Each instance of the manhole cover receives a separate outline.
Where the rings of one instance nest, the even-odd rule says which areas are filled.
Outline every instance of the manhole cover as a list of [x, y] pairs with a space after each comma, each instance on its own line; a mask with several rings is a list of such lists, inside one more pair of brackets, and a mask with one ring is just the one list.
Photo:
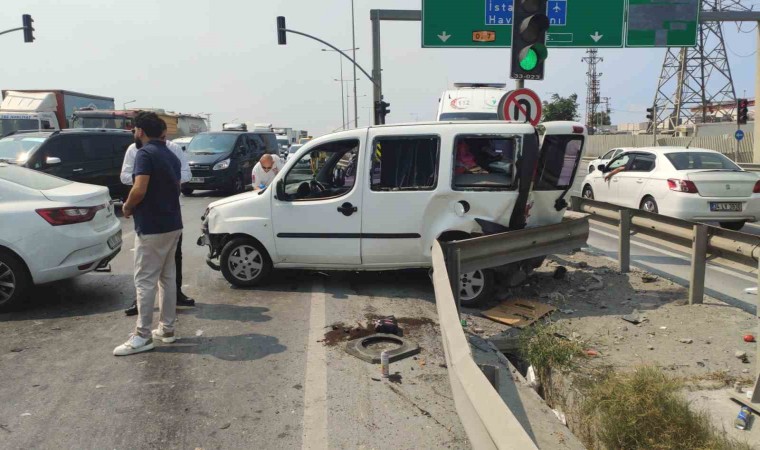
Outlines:
[[350, 341], [346, 345], [346, 352], [364, 361], [377, 364], [380, 363], [380, 352], [387, 350], [389, 353], [389, 360], [392, 362], [400, 360], [412, 355], [419, 353], [420, 349], [418, 345], [396, 335], [378, 333], [372, 335]]

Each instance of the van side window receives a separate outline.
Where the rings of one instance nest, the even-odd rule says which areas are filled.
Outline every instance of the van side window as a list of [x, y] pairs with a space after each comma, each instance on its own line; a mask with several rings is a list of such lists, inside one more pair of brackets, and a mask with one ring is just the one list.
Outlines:
[[518, 149], [517, 139], [513, 137], [493, 136], [476, 136], [460, 135], [455, 139], [453, 157], [453, 189], [461, 190], [485, 189], [489, 190], [500, 189], [515, 189], [515, 161]]
[[326, 143], [301, 156], [290, 169], [283, 179], [286, 198], [280, 200], [291, 201], [307, 201], [339, 197], [345, 195], [353, 189], [356, 179], [356, 174], [360, 142], [354, 139]]
[[374, 140], [371, 170], [371, 190], [376, 191], [425, 190], [433, 190], [437, 184], [437, 177], [439, 162], [439, 156], [440, 138], [436, 136], [417, 136], [413, 137], [379, 137]]
[[81, 136], [80, 140], [84, 155], [85, 160], [90, 161], [106, 159], [110, 159], [112, 150], [111, 138], [104, 135], [98, 136]]
[[569, 188], [572, 184], [576, 167], [580, 161], [583, 137], [570, 135], [546, 135], [542, 144], [534, 190], [540, 191], [553, 190], [564, 190]]

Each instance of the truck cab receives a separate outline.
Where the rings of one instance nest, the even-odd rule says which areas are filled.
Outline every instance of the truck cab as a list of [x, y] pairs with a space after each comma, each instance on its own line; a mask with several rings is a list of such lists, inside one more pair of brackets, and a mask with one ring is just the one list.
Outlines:
[[[431, 247], [435, 240], [454, 240], [491, 233], [561, 223], [566, 204], [562, 201], [572, 183], [580, 160], [586, 128], [573, 122], [548, 123], [538, 129], [529, 124], [488, 121], [415, 124], [371, 127], [332, 134], [309, 141], [286, 164], [268, 189], [227, 198], [211, 204], [204, 215], [199, 245], [209, 246], [208, 264], [223, 273], [227, 280], [236, 286], [251, 286], [265, 280], [272, 268], [290, 268], [332, 270], [382, 270], [431, 267]], [[494, 283], [491, 271], [480, 271], [469, 275], [478, 287], [462, 297], [462, 304], [476, 304], [487, 296]]]

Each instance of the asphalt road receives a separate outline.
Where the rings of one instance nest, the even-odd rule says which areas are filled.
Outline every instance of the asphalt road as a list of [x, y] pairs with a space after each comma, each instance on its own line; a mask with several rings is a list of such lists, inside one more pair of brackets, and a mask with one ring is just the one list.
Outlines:
[[[746, 294], [745, 289], [758, 286], [757, 271], [748, 273], [708, 263], [705, 284], [707, 294], [733, 305], [739, 307], [748, 312], [755, 313], [756, 305], [756, 295]], [[631, 263], [641, 268], [671, 279], [683, 285], [688, 286], [691, 259], [689, 255], [658, 247], [640, 238], [633, 237], [631, 241]], [[588, 244], [591, 251], [617, 259], [618, 242], [616, 229], [598, 224], [592, 223]], [[587, 162], [580, 168], [569, 195], [581, 196], [582, 182], [587, 173]], [[746, 224], [741, 231], [760, 236], [760, 225], [754, 224]]]
[[[181, 337], [175, 344], [159, 344], [153, 352], [118, 358], [111, 355], [113, 348], [125, 341], [134, 326], [134, 319], [125, 317], [122, 310], [133, 301], [132, 268], [133, 229], [131, 220], [124, 220], [124, 248], [112, 264], [112, 273], [87, 274], [74, 279], [35, 288], [29, 304], [21, 311], [0, 315], [0, 448], [225, 449], [254, 448], [468, 448], [466, 436], [454, 409], [437, 326], [432, 286], [425, 272], [342, 273], [277, 272], [271, 283], [258, 289], [237, 290], [204, 264], [205, 249], [195, 246], [202, 212], [213, 197], [183, 198], [185, 271], [185, 292], [198, 300], [197, 307], [180, 309], [178, 332]], [[399, 372], [395, 382], [381, 381], [378, 367], [345, 354], [341, 345], [330, 347], [321, 342], [333, 323], [355, 324], [369, 313], [421, 319], [405, 328], [405, 335], [424, 348], [416, 360], [411, 358], [391, 364], [391, 372]]]

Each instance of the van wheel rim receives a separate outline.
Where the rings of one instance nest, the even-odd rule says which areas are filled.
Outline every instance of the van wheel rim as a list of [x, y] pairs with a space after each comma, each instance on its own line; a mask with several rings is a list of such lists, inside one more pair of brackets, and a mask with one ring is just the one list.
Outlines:
[[589, 199], [593, 199], [593, 193], [591, 189], [590, 188], [586, 188], [583, 192], [583, 197]]
[[9, 266], [4, 263], [0, 261], [0, 304], [10, 299], [16, 289], [16, 281], [15, 276], [13, 272]]
[[485, 278], [482, 270], [478, 270], [470, 273], [463, 274], [460, 279], [460, 300], [464, 301], [468, 301], [472, 300], [481, 294], [485, 286]]
[[248, 245], [240, 245], [231, 252], [227, 262], [230, 273], [237, 279], [244, 281], [250, 281], [256, 278], [261, 272], [263, 268], [263, 258], [260, 252], [252, 246]]

